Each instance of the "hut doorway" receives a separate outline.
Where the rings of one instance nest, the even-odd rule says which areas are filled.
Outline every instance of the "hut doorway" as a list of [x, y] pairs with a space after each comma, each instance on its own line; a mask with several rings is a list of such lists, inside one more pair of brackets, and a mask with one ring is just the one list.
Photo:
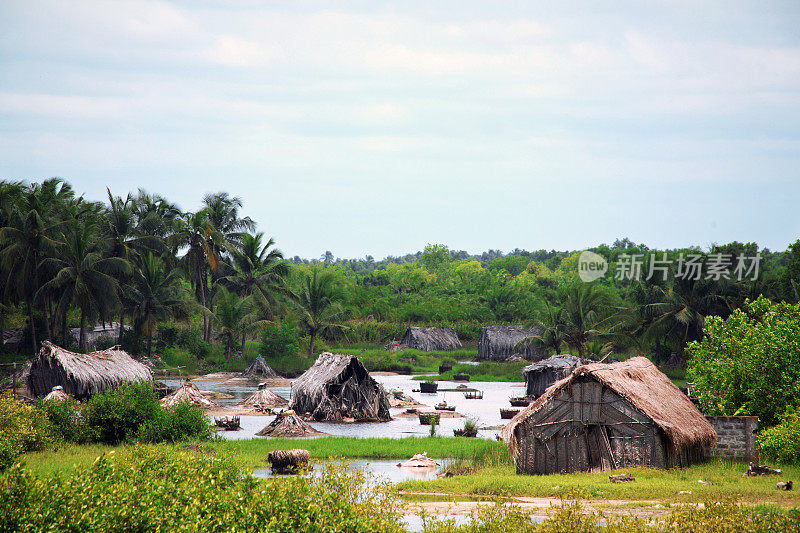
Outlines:
[[616, 462], [613, 455], [605, 426], [601, 425], [588, 425], [586, 433], [586, 446], [588, 458], [589, 468], [592, 472], [604, 471], [616, 468]]

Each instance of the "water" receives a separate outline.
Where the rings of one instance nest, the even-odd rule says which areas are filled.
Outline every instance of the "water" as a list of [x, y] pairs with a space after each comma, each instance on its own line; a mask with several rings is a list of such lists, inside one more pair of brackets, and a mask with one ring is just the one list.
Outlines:
[[[448, 460], [437, 460], [441, 463], [439, 467], [422, 468], [414, 467], [416, 468], [398, 466], [399, 460], [371, 460], [353, 460], [348, 463], [348, 467], [353, 470], [365, 470], [370, 473], [374, 481], [379, 482], [399, 483], [404, 481], [413, 480], [423, 481], [426, 480], [436, 479], [437, 475], [448, 464]], [[261, 478], [269, 478], [274, 477], [271, 472], [271, 469], [258, 469], [253, 472], [253, 476]], [[319, 473], [322, 469], [322, 465], [316, 464], [312, 466], [311, 472]]]
[[[438, 392], [434, 394], [412, 392], [422, 382], [412, 380], [411, 376], [395, 375], [375, 375], [375, 379], [388, 391], [399, 389], [421, 403], [431, 407], [442, 401], [456, 406], [456, 411], [467, 418], [442, 418], [436, 430], [441, 436], [453, 436], [453, 430], [462, 428], [466, 419], [474, 419], [479, 427], [494, 427], [504, 425], [507, 421], [500, 418], [499, 408], [510, 408], [509, 397], [524, 395], [523, 383], [495, 382], [471, 382], [467, 386], [483, 391], [484, 399], [466, 399], [461, 392]], [[311, 427], [331, 435], [368, 438], [375, 437], [401, 438], [411, 436], [429, 436], [430, 427], [421, 425], [417, 417], [411, 418], [394, 418], [390, 422], [370, 423], [327, 423], [311, 422]], [[221, 406], [233, 406], [258, 389], [254, 386], [229, 385], [211, 381], [195, 381], [200, 390], [211, 390], [230, 394], [234, 398], [213, 400]], [[274, 419], [270, 416], [241, 415], [242, 431], [220, 432], [221, 437], [228, 439], [250, 439]], [[500, 433], [498, 429], [478, 431], [478, 437], [493, 439]], [[290, 387], [269, 387], [275, 393], [288, 399], [290, 395]], [[453, 389], [462, 383], [439, 381], [439, 389]], [[180, 380], [161, 380], [172, 388], [180, 386]], [[394, 408], [390, 411], [393, 417], [406, 409]]]

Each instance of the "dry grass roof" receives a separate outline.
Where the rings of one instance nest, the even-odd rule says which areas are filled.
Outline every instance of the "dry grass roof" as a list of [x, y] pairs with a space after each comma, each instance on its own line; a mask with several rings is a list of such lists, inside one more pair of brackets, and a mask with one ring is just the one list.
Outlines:
[[256, 391], [237, 405], [239, 408], [265, 411], [275, 408], [288, 407], [289, 401], [266, 388], [264, 388]]
[[85, 398], [105, 390], [127, 383], [152, 380], [152, 375], [148, 367], [136, 361], [118, 346], [106, 350], [83, 354], [71, 352], [48, 341], [44, 341], [39, 352], [32, 362], [28, 379], [28, 385], [32, 393], [38, 396], [47, 394], [56, 386], [61, 385], [66, 393], [79, 398]]
[[452, 328], [438, 327], [409, 327], [404, 334], [400, 342], [400, 347], [415, 349], [422, 351], [450, 351], [463, 347], [456, 333]]
[[163, 407], [175, 406], [180, 403], [188, 403], [201, 406], [204, 409], [210, 409], [218, 407], [218, 405], [203, 395], [200, 391], [194, 384], [187, 382], [178, 387], [176, 391], [171, 394], [164, 397], [160, 402]]
[[584, 376], [594, 379], [608, 387], [641, 411], [652, 420], [664, 433], [676, 451], [696, 445], [711, 446], [717, 441], [717, 434], [712, 426], [689, 399], [646, 357], [636, 357], [628, 360], [612, 364], [594, 363], [579, 366], [567, 377], [551, 385], [541, 397], [514, 417], [502, 430], [502, 439], [514, 449], [514, 429], [564, 389], [569, 387], [574, 380]]

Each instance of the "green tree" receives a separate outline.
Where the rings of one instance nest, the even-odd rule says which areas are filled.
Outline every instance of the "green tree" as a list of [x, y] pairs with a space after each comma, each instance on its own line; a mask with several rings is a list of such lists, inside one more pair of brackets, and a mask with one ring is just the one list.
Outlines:
[[60, 294], [59, 307], [64, 313], [70, 304], [80, 309], [80, 322], [79, 345], [82, 351], [87, 352], [85, 329], [87, 319], [99, 316], [108, 317], [120, 307], [118, 276], [131, 272], [130, 263], [118, 257], [104, 257], [104, 242], [98, 230], [98, 222], [88, 219], [83, 221], [73, 221], [65, 235], [65, 242], [59, 245], [56, 254], [42, 262], [42, 267], [56, 272], [55, 276], [41, 287], [40, 291], [58, 290]]
[[132, 302], [137, 326], [148, 339], [147, 349], [148, 355], [152, 355], [152, 337], [158, 323], [171, 318], [183, 319], [188, 315], [189, 305], [183, 295], [183, 289], [179, 270], [167, 268], [163, 261], [151, 253], [140, 258], [140, 262], [132, 278], [132, 284], [129, 295]]
[[697, 384], [697, 389], [704, 412], [711, 414], [742, 414], [758, 416], [762, 424], [769, 426], [776, 424], [782, 416], [800, 404], [800, 304], [772, 303], [763, 296], [747, 302], [744, 309], [737, 309], [725, 320], [716, 316], [708, 316], [705, 325], [705, 334], [701, 340], [691, 342], [686, 350], [689, 357], [687, 378]]
[[343, 296], [341, 288], [334, 271], [313, 266], [306, 272], [301, 273], [299, 288], [292, 294], [292, 301], [298, 313], [298, 322], [310, 335], [309, 349], [308, 356], [313, 355], [315, 342], [318, 335], [338, 333], [347, 328], [344, 324], [345, 313], [340, 301]]
[[227, 362], [231, 358], [234, 344], [241, 338], [243, 351], [247, 334], [251, 333], [264, 326], [267, 322], [263, 320], [258, 320], [251, 303], [251, 297], [242, 298], [222, 287], [216, 295], [217, 303], [215, 307], [214, 316], [219, 329], [218, 333], [223, 340], [225, 347], [225, 358]]
[[283, 257], [282, 252], [274, 248], [275, 241], [271, 238], [263, 244], [263, 233], [258, 233], [254, 235], [246, 234], [242, 235], [239, 244], [232, 248], [233, 262], [232, 260], [233, 273], [223, 278], [222, 281], [238, 294], [244, 296], [252, 296], [261, 309], [266, 318], [272, 318], [279, 301], [278, 296], [286, 293], [286, 279], [289, 273], [289, 268]]

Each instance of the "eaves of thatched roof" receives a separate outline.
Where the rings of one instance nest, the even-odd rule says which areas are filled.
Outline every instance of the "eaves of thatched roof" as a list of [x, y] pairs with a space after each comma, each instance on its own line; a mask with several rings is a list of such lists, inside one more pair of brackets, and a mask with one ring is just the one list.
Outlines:
[[646, 415], [663, 431], [673, 448], [679, 450], [695, 445], [710, 446], [716, 442], [717, 434], [711, 425], [695, 406], [648, 358], [636, 357], [625, 361], [610, 364], [594, 363], [579, 366], [567, 377], [551, 385], [544, 394], [528, 407], [516, 415], [502, 430], [502, 439], [514, 448], [514, 429], [563, 390], [569, 387], [574, 380], [585, 376], [604, 384]]
[[71, 352], [45, 340], [39, 352], [32, 362], [28, 380], [29, 387], [32, 393], [38, 396], [49, 393], [54, 386], [62, 385], [65, 392], [78, 398], [84, 398], [105, 390], [127, 383], [152, 380], [152, 375], [148, 367], [136, 361], [118, 346], [106, 350], [83, 354]]

